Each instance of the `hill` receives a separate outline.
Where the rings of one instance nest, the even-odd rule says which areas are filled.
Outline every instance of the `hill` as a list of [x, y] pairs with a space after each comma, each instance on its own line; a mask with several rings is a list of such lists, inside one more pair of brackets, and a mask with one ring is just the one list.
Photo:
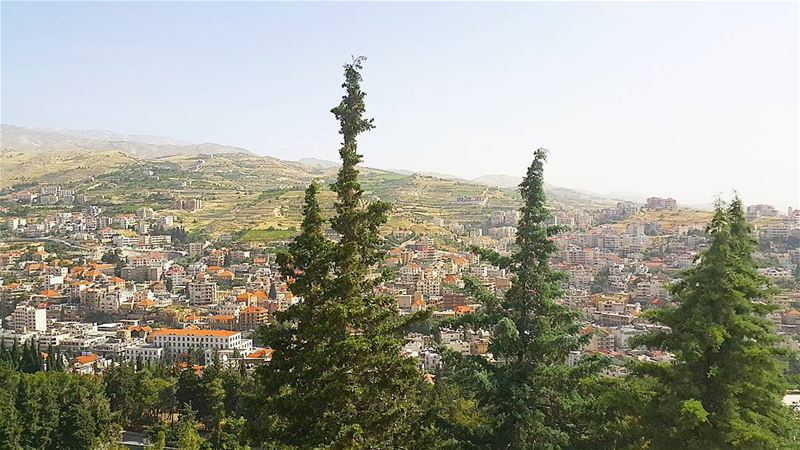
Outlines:
[[[42, 131], [4, 125], [0, 158], [0, 188], [18, 190], [44, 184], [63, 184], [87, 196], [90, 202], [118, 212], [128, 212], [145, 205], [169, 212], [175, 199], [202, 199], [204, 207], [197, 211], [174, 211], [187, 229], [205, 229], [214, 233], [238, 232], [253, 240], [283, 239], [300, 221], [303, 190], [314, 179], [324, 185], [320, 200], [328, 212], [333, 208], [333, 194], [326, 188], [336, 177], [338, 163], [310, 158], [291, 161], [257, 155], [244, 151], [217, 152], [218, 147], [232, 149], [214, 144], [189, 145], [191, 152], [178, 141], [149, 136], [129, 136], [101, 131]], [[402, 228], [429, 233], [443, 232], [442, 220], [477, 226], [484, 225], [492, 210], [517, 208], [519, 199], [516, 189], [489, 185], [446, 175], [390, 171], [371, 168], [359, 168], [366, 199], [381, 199], [391, 202], [394, 207], [388, 229]], [[569, 189], [547, 186], [551, 202], [557, 207], [605, 207], [612, 201]], [[143, 146], [157, 149], [138, 153]], [[476, 202], [462, 199], [465, 197], [484, 199]], [[179, 152], [165, 151], [176, 147], [185, 148]], [[123, 138], [130, 141], [107, 141]]]

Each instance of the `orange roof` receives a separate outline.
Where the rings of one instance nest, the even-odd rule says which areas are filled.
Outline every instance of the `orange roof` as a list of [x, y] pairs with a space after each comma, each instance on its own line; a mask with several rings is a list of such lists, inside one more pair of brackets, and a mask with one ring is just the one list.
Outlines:
[[98, 359], [96, 354], [90, 354], [88, 355], [84, 355], [76, 357], [76, 363], [83, 364], [89, 364], [94, 362]]
[[219, 322], [229, 321], [233, 321], [237, 318], [236, 317], [232, 315], [226, 315], [222, 314], [224, 315], [214, 315], [210, 317], [213, 320]]
[[223, 270], [223, 268], [219, 266], [208, 266], [206, 270], [210, 272], [216, 272], [222, 270]]
[[98, 263], [94, 262], [96, 263], [91, 263], [91, 267], [92, 266], [96, 269], [112, 269], [115, 267], [114, 264], [100, 263]]
[[247, 301], [253, 294], [246, 292], [243, 293], [238, 295], [237, 294], [236, 300], [239, 301]]
[[255, 351], [247, 355], [248, 358], [268, 358], [272, 353], [273, 352], [271, 348], [263, 348]]
[[60, 294], [57, 292], [53, 290], [47, 290], [40, 292], [39, 295], [45, 296], [49, 298], [55, 298], [60, 297]]
[[21, 285], [18, 283], [10, 283], [4, 286], [7, 288], [10, 289], [15, 289], [19, 287]]
[[267, 299], [268, 295], [263, 291], [262, 290], [258, 290], [254, 292], [253, 295], [255, 295], [257, 299], [262, 300]]
[[136, 304], [143, 307], [148, 307], [153, 306], [156, 304], [155, 301], [149, 299], [145, 299], [141, 301]]
[[210, 330], [188, 329], [158, 329], [151, 334], [154, 336], [185, 336], [208, 337], [229, 337], [240, 333], [237, 332], [220, 330]]
[[240, 313], [266, 313], [268, 310], [265, 308], [258, 306], [250, 306], [246, 308], [245, 308], [240, 311]]
[[148, 333], [152, 331], [152, 328], [148, 326], [132, 326], [128, 327], [128, 330], [133, 331], [141, 331], [148, 332]]
[[120, 283], [120, 282], [124, 283], [125, 281], [124, 279], [116, 276], [110, 278], [110, 281], [114, 283]]
[[473, 308], [469, 306], [465, 305], [458, 305], [453, 308], [453, 310], [457, 313], [471, 313], [473, 310]]

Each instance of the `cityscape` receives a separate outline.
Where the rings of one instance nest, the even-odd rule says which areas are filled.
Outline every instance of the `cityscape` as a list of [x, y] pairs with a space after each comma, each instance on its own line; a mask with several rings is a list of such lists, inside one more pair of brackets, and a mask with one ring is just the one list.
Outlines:
[[[330, 123], [338, 125], [338, 135], [309, 127], [308, 134], [336, 150], [337, 160], [299, 149], [270, 154], [231, 142], [213, 143], [117, 130], [68, 128], [21, 122], [28, 104], [16, 98], [4, 103], [0, 151], [0, 449], [630, 449], [800, 449], [800, 202], [800, 192], [784, 192], [798, 180], [759, 180], [743, 158], [760, 159], [751, 152], [719, 156], [703, 180], [671, 175], [665, 190], [658, 158], [635, 165], [643, 150], [628, 150], [632, 160], [608, 157], [609, 167], [586, 167], [588, 156], [536, 142], [485, 149], [469, 173], [460, 169], [472, 150], [450, 151], [454, 174], [444, 172], [435, 155], [430, 170], [392, 168], [370, 136], [382, 128], [409, 133], [369, 80], [386, 83], [385, 63], [351, 55], [325, 74]], [[3, 2], [4, 26], [14, 25], [13, 38], [39, 7]], [[588, 181], [602, 171], [607, 186], [561, 185], [572, 170]], [[424, 167], [427, 143], [400, 159], [404, 167]], [[531, 3], [516, 11], [555, 14], [554, 5]], [[2, 68], [17, 77], [23, 64], [3, 42], [12, 62]], [[625, 179], [651, 175], [654, 187], [638, 183], [634, 193]], [[284, 107], [290, 115], [308, 93], [299, 91]], [[254, 12], [284, 12], [275, 4], [255, 3]], [[488, 174], [504, 160], [515, 175]], [[78, 15], [85, 19], [109, 5], [93, 4]], [[451, 4], [444, 10], [462, 14], [466, 5]], [[797, 138], [781, 148], [797, 152]], [[794, 162], [771, 162], [777, 171]], [[721, 172], [748, 170], [726, 179]], [[797, 2], [783, 4], [797, 16]], [[443, 136], [467, 133], [452, 127]], [[489, 125], [481, 133], [508, 129]], [[15, 87], [4, 81], [3, 96]], [[684, 159], [675, 166], [701, 164]]]

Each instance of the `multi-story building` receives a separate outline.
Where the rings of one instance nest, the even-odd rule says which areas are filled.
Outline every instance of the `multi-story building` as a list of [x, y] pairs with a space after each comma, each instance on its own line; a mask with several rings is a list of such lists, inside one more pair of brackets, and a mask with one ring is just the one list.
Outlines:
[[189, 256], [193, 258], [198, 256], [202, 256], [205, 247], [205, 243], [201, 242], [193, 242], [188, 244], [188, 248]]
[[20, 333], [24, 333], [36, 331], [46, 331], [47, 327], [46, 309], [42, 308], [38, 308], [33, 306], [20, 304], [15, 309], [11, 316], [11, 323], [15, 332]]
[[190, 302], [194, 304], [205, 304], [216, 303], [217, 297], [217, 286], [215, 282], [201, 281], [190, 282], [188, 286], [188, 294]]
[[138, 359], [145, 361], [153, 361], [161, 359], [164, 354], [164, 348], [153, 345], [143, 344], [131, 345], [125, 349], [125, 356], [128, 361], [135, 361]]
[[268, 311], [266, 308], [258, 306], [249, 306], [239, 311], [239, 325], [244, 329], [256, 329], [262, 325], [266, 324], [268, 319]]
[[773, 205], [758, 204], [754, 205], [747, 206], [746, 211], [746, 216], [748, 219], [752, 219], [760, 217], [772, 217], [777, 216], [778, 213], [776, 209]]
[[221, 330], [177, 329], [160, 329], [153, 332], [149, 335], [153, 338], [153, 345], [164, 349], [165, 356], [175, 356], [186, 353], [191, 349], [198, 349], [203, 351], [230, 350], [238, 349], [244, 351], [249, 349], [252, 342], [248, 339], [242, 339], [241, 332]]

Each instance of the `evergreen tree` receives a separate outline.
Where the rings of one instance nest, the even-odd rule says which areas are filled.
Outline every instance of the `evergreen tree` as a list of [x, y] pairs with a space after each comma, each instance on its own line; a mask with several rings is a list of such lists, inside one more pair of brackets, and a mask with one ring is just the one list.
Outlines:
[[740, 200], [736, 198], [727, 208], [720, 203], [707, 230], [713, 239], [711, 245], [671, 289], [676, 306], [647, 312], [649, 320], [669, 328], [638, 338], [634, 343], [674, 352], [675, 364], [646, 363], [635, 366], [636, 377], [651, 381], [652, 391], [642, 398], [642, 414], [651, 448], [656, 450], [676, 448], [695, 449], [783, 449], [800, 447], [797, 418], [781, 401], [786, 389], [784, 356], [786, 352], [778, 347], [779, 339], [766, 315], [775, 308], [767, 299], [771, 292], [766, 279], [758, 273], [753, 254], [756, 243], [745, 219]]
[[512, 273], [512, 285], [502, 298], [494, 295], [481, 286], [478, 280], [467, 278], [465, 289], [483, 305], [477, 312], [441, 324], [446, 327], [490, 330], [492, 334], [489, 351], [497, 361], [493, 363], [480, 356], [462, 356], [453, 352], [446, 352], [447, 361], [453, 366], [454, 374], [448, 381], [473, 391], [487, 421], [468, 439], [472, 444], [482, 448], [535, 449], [575, 448], [579, 441], [593, 432], [591, 424], [584, 424], [581, 418], [591, 407], [590, 401], [582, 395], [580, 387], [599, 371], [599, 361], [588, 357], [571, 366], [566, 363], [571, 352], [579, 350], [589, 337], [582, 334], [576, 313], [555, 301], [561, 293], [559, 286], [565, 275], [552, 269], [548, 260], [558, 250], [552, 239], [563, 228], [545, 225], [550, 213], [545, 206], [543, 168], [547, 151], [539, 148], [520, 187], [523, 202], [516, 240], [516, 251], [510, 256], [500, 256], [496, 252], [475, 248], [480, 258]]
[[249, 423], [258, 440], [272, 440], [284, 445], [306, 448], [328, 447], [345, 448], [424, 448], [430, 427], [423, 421], [422, 394], [426, 386], [414, 362], [400, 354], [402, 342], [400, 334], [407, 321], [401, 320], [391, 298], [375, 294], [375, 289], [383, 278], [371, 274], [372, 267], [383, 258], [379, 229], [386, 221], [389, 204], [378, 201], [365, 205], [356, 166], [362, 160], [357, 150], [357, 135], [374, 127], [371, 119], [364, 119], [365, 106], [360, 73], [363, 57], [345, 65], [345, 95], [332, 112], [340, 122], [343, 141], [340, 151], [342, 165], [332, 189], [337, 195], [331, 226], [342, 237], [338, 243], [326, 239], [322, 230], [323, 220], [317, 198], [318, 186], [312, 183], [306, 191], [304, 217], [300, 234], [279, 259], [283, 276], [289, 281], [292, 293], [303, 299], [278, 316], [278, 322], [262, 331], [262, 340], [273, 349], [272, 362], [259, 368], [259, 416]]
[[19, 371], [26, 373], [34, 373], [43, 370], [43, 363], [42, 356], [38, 349], [38, 346], [31, 339], [27, 344], [23, 344], [22, 356], [19, 365]]
[[193, 411], [188, 408], [184, 408], [181, 412], [181, 417], [179, 421], [175, 426], [174, 437], [174, 445], [180, 450], [200, 450], [204, 446], [206, 442], [200, 435], [197, 430], [197, 423]]

